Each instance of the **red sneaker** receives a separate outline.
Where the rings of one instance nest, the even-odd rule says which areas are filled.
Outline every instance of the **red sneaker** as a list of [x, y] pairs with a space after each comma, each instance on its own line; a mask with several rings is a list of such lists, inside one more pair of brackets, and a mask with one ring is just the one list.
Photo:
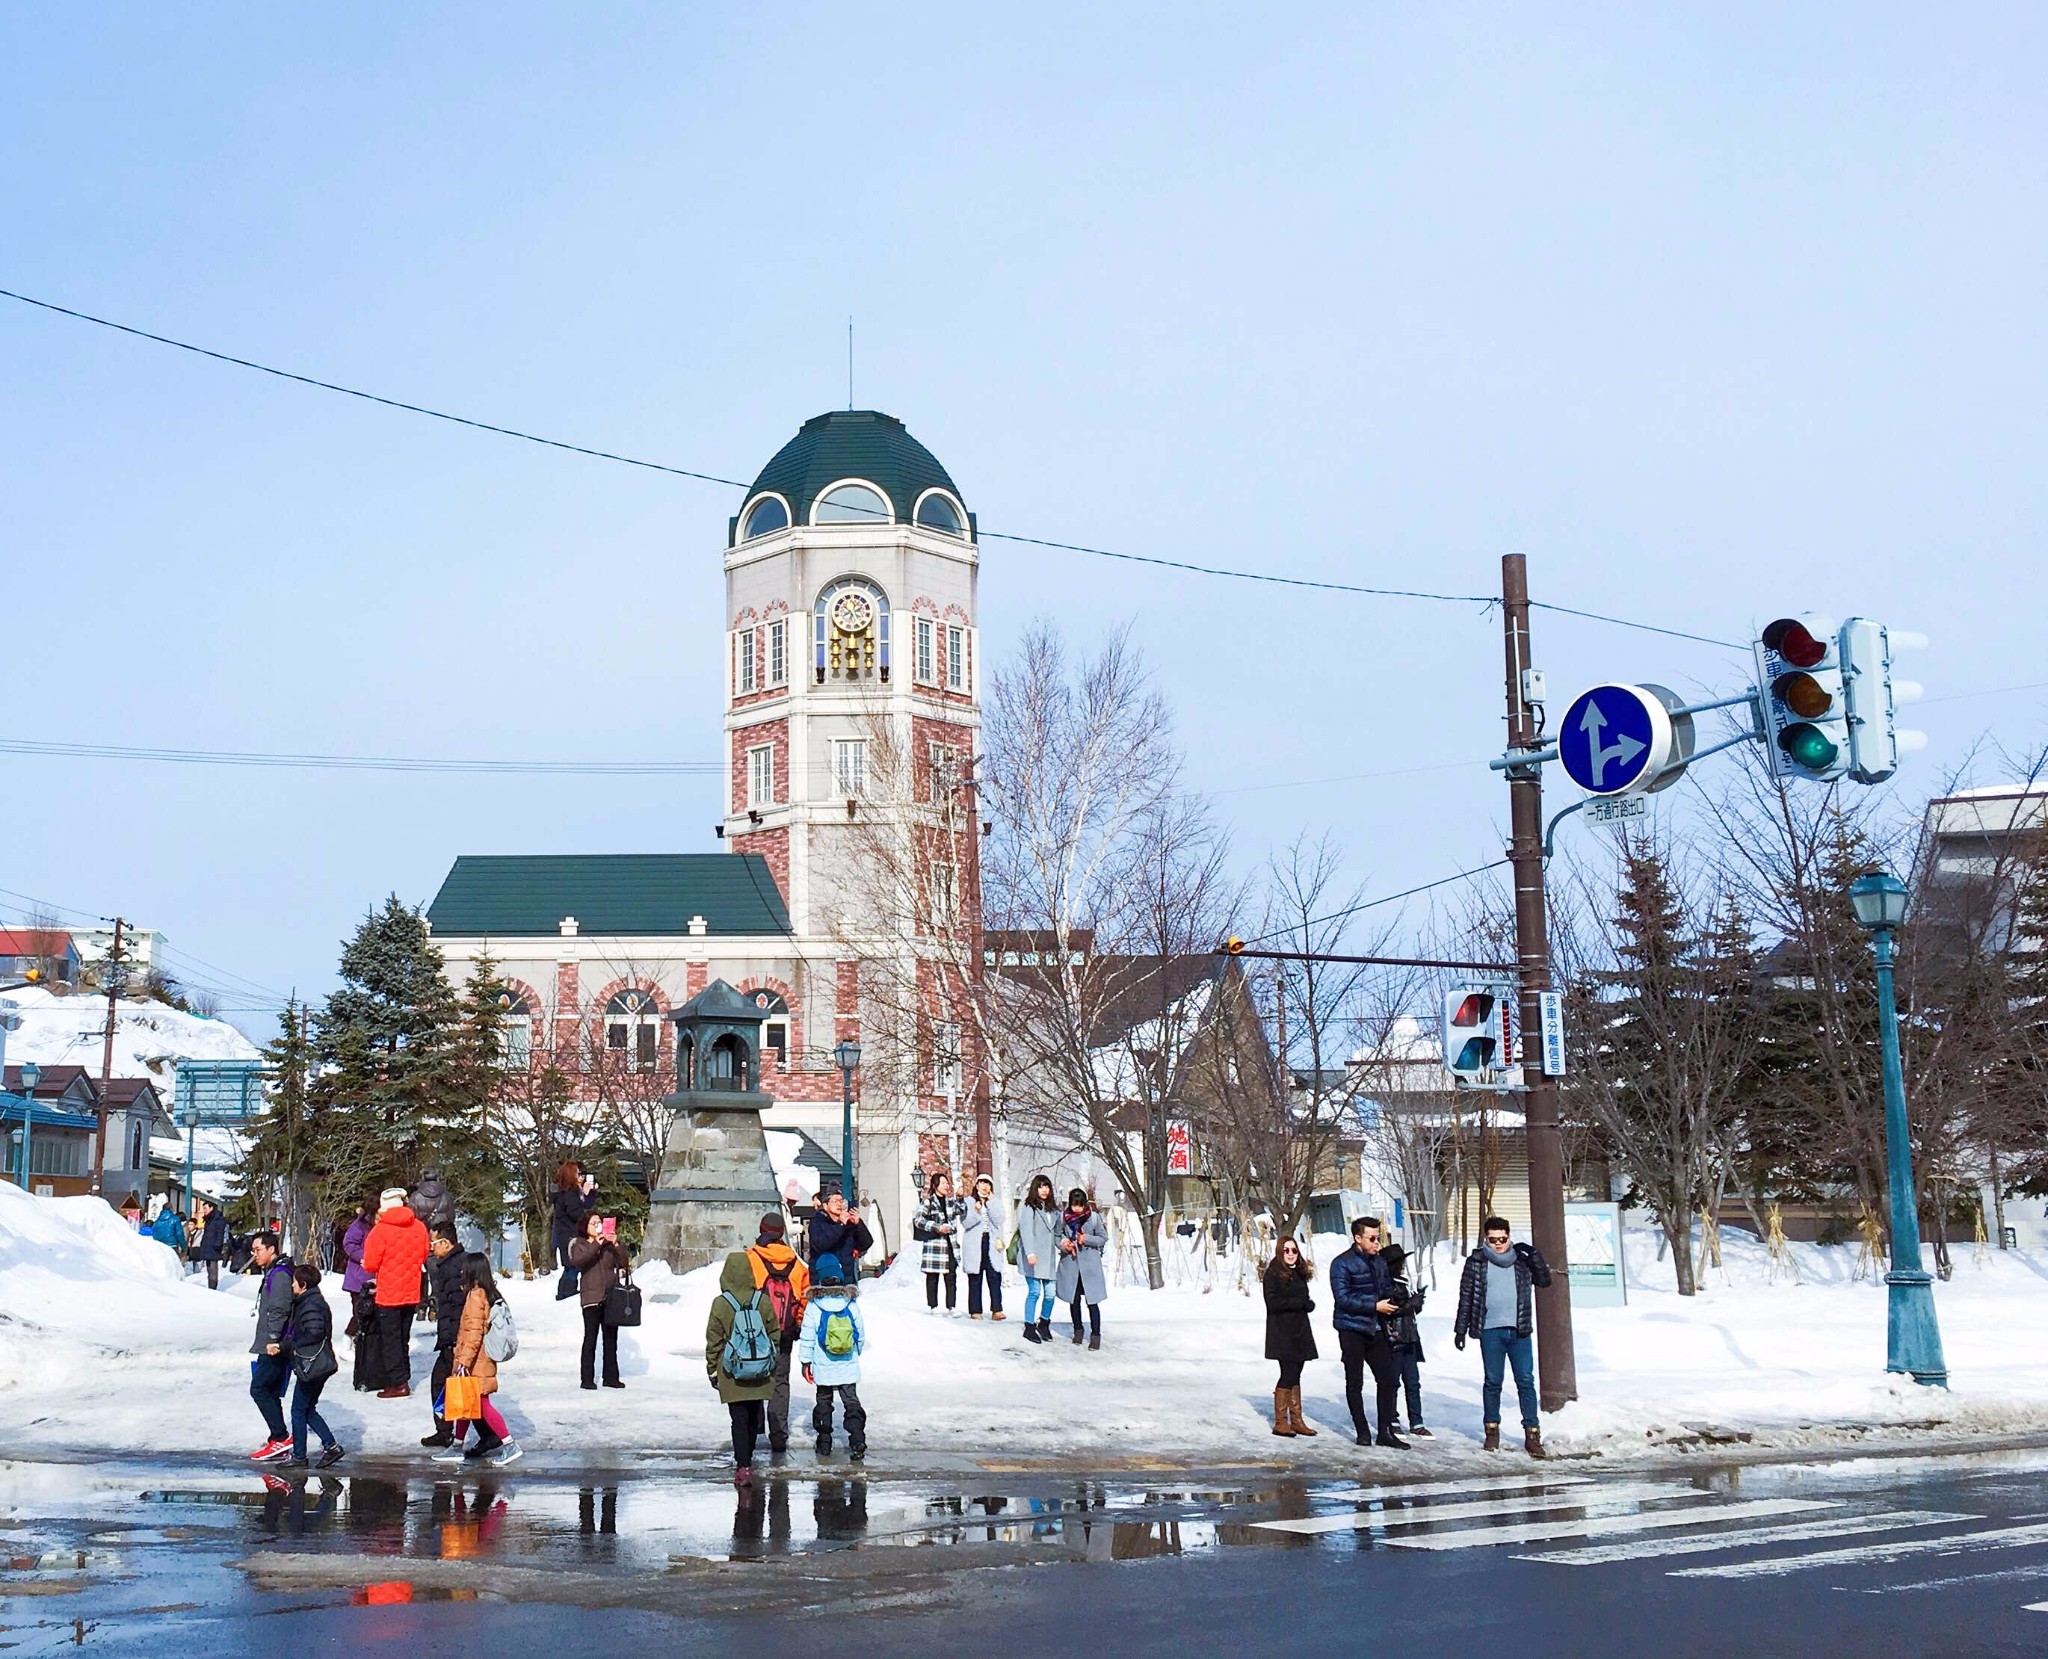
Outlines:
[[288, 1439], [273, 1439], [267, 1441], [260, 1447], [249, 1455], [249, 1460], [257, 1462], [269, 1462], [288, 1456], [292, 1449], [292, 1442]]

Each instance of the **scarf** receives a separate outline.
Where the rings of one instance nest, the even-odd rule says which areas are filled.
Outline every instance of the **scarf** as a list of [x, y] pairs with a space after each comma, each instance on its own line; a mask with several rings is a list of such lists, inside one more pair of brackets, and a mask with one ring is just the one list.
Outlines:
[[1062, 1226], [1065, 1236], [1074, 1241], [1078, 1249], [1082, 1231], [1092, 1214], [1092, 1209], [1085, 1207], [1078, 1212], [1070, 1210], [1062, 1213]]

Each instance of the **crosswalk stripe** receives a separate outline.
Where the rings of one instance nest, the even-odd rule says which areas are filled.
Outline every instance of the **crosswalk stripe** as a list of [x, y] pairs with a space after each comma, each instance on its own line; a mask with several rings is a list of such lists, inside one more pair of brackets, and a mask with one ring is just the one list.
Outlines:
[[1714, 1506], [1696, 1505], [1614, 1517], [1598, 1517], [1462, 1529], [1421, 1536], [1388, 1539], [1390, 1548], [1449, 1550], [1531, 1542], [1551, 1537], [1624, 1535], [1629, 1533], [1680, 1527], [1703, 1527], [1733, 1520], [1802, 1513], [1837, 1506], [1821, 1500], [1769, 1499]]
[[1508, 1492], [1557, 1487], [1574, 1487], [1594, 1484], [1593, 1477], [1581, 1475], [1551, 1476], [1532, 1474], [1505, 1478], [1489, 1477], [1414, 1484], [1393, 1484], [1313, 1492], [1312, 1497], [1334, 1501], [1370, 1501], [1397, 1500], [1495, 1491]]
[[1830, 1517], [1814, 1521], [1702, 1537], [1650, 1538], [1621, 1544], [1599, 1545], [1524, 1555], [1516, 1559], [1581, 1566], [1808, 1541], [1821, 1538], [1981, 1520], [1983, 1516], [1961, 1513], [1901, 1510]]
[[2048, 1613], [2048, 1601], [2023, 1605], [2021, 1610]]
[[1706, 1496], [1688, 1484], [1668, 1483], [1621, 1483], [1604, 1487], [1593, 1485], [1551, 1494], [1504, 1496], [1447, 1504], [1434, 1503], [1411, 1508], [1364, 1509], [1338, 1514], [1251, 1523], [1258, 1528], [1304, 1535], [1426, 1524], [1444, 1520], [1557, 1509], [1577, 1510], [1683, 1496]]
[[2048, 1543], [2048, 1524], [1997, 1528], [1989, 1531], [1901, 1541], [1718, 1566], [1682, 1569], [1669, 1576], [1684, 1577], [1748, 1578], [1783, 1575], [1818, 1568], [1887, 1562], [1924, 1554], [1967, 1553], [2021, 1547], [2036, 1543]]

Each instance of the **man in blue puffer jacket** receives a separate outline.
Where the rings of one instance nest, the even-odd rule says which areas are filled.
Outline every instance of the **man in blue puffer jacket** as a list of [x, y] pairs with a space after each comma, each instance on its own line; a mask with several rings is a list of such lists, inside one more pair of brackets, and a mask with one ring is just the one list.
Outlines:
[[[1346, 1383], [1346, 1397], [1352, 1416], [1358, 1444], [1405, 1450], [1408, 1444], [1393, 1433], [1399, 1383], [1398, 1363], [1385, 1324], [1401, 1310], [1394, 1296], [1393, 1275], [1381, 1255], [1384, 1239], [1380, 1218], [1362, 1215], [1351, 1223], [1352, 1247], [1338, 1256], [1330, 1267], [1330, 1285]], [[1363, 1370], [1369, 1366], [1375, 1378], [1378, 1432], [1375, 1438], [1365, 1414], [1363, 1399]]]

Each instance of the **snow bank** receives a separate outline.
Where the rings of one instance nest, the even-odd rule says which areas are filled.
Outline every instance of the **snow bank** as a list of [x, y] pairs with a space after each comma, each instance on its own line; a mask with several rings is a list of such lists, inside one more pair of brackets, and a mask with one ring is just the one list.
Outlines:
[[[2048, 1256], [1960, 1252], [1955, 1278], [1935, 1290], [1954, 1386], [1923, 1390], [1885, 1377], [1885, 1287], [1855, 1276], [1856, 1250], [1794, 1247], [1800, 1282], [1774, 1281], [1762, 1251], [1746, 1238], [1727, 1241], [1727, 1267], [1698, 1298], [1678, 1299], [1650, 1241], [1629, 1239], [1634, 1295], [1628, 1308], [1578, 1310], [1579, 1402], [1544, 1421], [1557, 1449], [1614, 1460], [1695, 1448], [1721, 1455], [1728, 1437], [1748, 1434], [1756, 1447], [1854, 1445], [1877, 1433], [1929, 1442], [1991, 1432], [2048, 1430]], [[1307, 1443], [1268, 1434], [1273, 1367], [1263, 1359], [1263, 1302], [1240, 1288], [1234, 1261], [1212, 1259], [1207, 1290], [1189, 1281], [1156, 1293], [1112, 1282], [1101, 1353], [1070, 1345], [1063, 1307], [1049, 1348], [1021, 1341], [1022, 1283], [1006, 1276], [1006, 1323], [929, 1315], [915, 1267], [862, 1287], [871, 1340], [863, 1381], [877, 1468], [930, 1467], [959, 1459], [997, 1468], [1138, 1460], [1193, 1464], [1285, 1460], [1348, 1467], [1373, 1457], [1350, 1446], [1325, 1280], [1341, 1239], [1315, 1239], [1318, 1359], [1304, 1381], [1307, 1412], [1326, 1432]], [[152, 1450], [232, 1454], [255, 1445], [260, 1424], [246, 1393], [253, 1279], [210, 1293], [92, 1199], [37, 1199], [0, 1185], [0, 1414], [10, 1451]], [[579, 1305], [553, 1300], [553, 1279], [502, 1280], [521, 1328], [521, 1353], [504, 1369], [502, 1407], [537, 1460], [631, 1461], [653, 1453], [715, 1463], [728, 1420], [704, 1373], [704, 1325], [717, 1285], [717, 1266], [678, 1276], [656, 1263], [639, 1270], [646, 1322], [620, 1339], [626, 1392], [589, 1394], [578, 1389]], [[1427, 1415], [1439, 1437], [1400, 1462], [1403, 1472], [1479, 1467], [1479, 1354], [1449, 1341], [1458, 1263], [1440, 1249], [1423, 1329]], [[427, 1401], [384, 1402], [351, 1391], [347, 1343], [322, 1407], [348, 1447], [417, 1460]], [[423, 1330], [415, 1346], [415, 1376], [425, 1381], [432, 1340]], [[326, 1285], [340, 1323], [348, 1317], [331, 1274]], [[797, 1383], [799, 1415], [811, 1392]]]
[[[168, 1108], [172, 1103], [177, 1062], [189, 1059], [260, 1060], [262, 1052], [247, 1036], [224, 1020], [186, 1013], [159, 1002], [122, 1000], [117, 1005], [112, 1075], [118, 1078], [150, 1078]], [[58, 993], [46, 987], [28, 986], [9, 989], [4, 996], [17, 1006], [23, 1024], [6, 1039], [7, 1064], [82, 1065], [97, 1079], [102, 1066], [106, 1004], [103, 998], [85, 993]]]

